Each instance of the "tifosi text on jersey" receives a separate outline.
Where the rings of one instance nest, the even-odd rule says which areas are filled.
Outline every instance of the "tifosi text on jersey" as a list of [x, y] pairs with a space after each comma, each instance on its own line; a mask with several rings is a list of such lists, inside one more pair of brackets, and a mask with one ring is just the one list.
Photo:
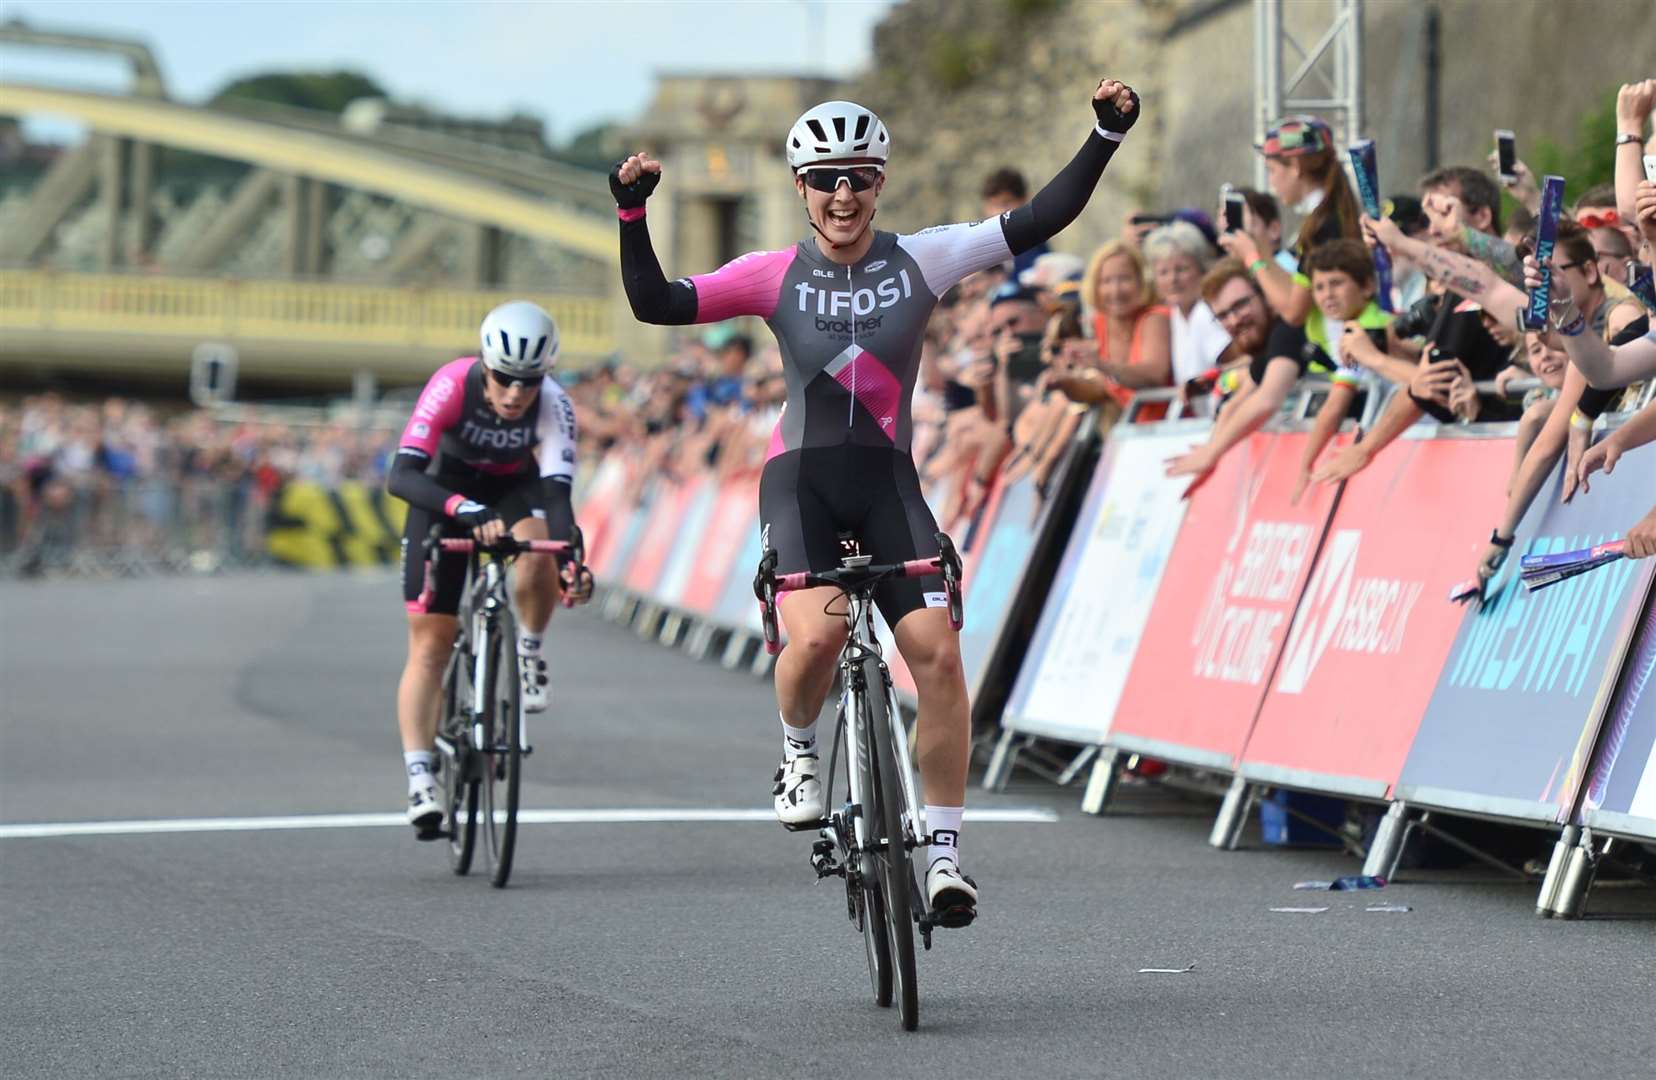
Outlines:
[[[864, 319], [876, 310], [891, 307], [912, 296], [912, 286], [907, 270], [902, 268], [896, 275], [884, 278], [871, 288], [861, 288], [854, 290], [829, 290], [804, 281], [795, 285], [799, 312], [816, 314], [816, 329], [825, 332], [871, 332], [880, 326], [880, 318]], [[854, 316], [855, 326], [844, 316]]]

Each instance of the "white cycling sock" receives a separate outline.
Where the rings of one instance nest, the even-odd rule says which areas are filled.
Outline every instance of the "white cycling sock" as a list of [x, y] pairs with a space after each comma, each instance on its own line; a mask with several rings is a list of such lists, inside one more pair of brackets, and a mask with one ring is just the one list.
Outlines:
[[423, 787], [433, 779], [434, 752], [430, 751], [405, 751], [403, 755], [410, 791]]
[[519, 629], [517, 644], [517, 651], [519, 656], [534, 657], [541, 657], [544, 638], [542, 633], [531, 634]]
[[816, 734], [817, 724], [815, 720], [807, 727], [794, 727], [778, 714], [782, 724], [785, 761], [804, 755], [816, 755]]
[[958, 867], [959, 835], [964, 808], [928, 805], [924, 809], [925, 820], [933, 838], [928, 851], [928, 869], [940, 859], [945, 859]]

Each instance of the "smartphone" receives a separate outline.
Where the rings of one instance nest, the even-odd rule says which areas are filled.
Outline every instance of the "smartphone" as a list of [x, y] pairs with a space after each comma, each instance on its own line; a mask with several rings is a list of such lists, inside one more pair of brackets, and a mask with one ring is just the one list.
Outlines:
[[1498, 173], [1502, 181], [1508, 184], [1516, 183], [1518, 178], [1516, 172], [1516, 160], [1515, 135], [1513, 131], [1501, 129], [1494, 132], [1498, 157]]
[[1225, 229], [1226, 232], [1238, 232], [1244, 229], [1244, 211], [1245, 201], [1243, 195], [1227, 184], [1222, 187]]
[[1643, 156], [1643, 164], [1646, 179], [1653, 183], [1656, 183], [1656, 155], [1647, 154]]
[[1625, 264], [1628, 280], [1627, 287], [1644, 305], [1651, 313], [1656, 313], [1656, 285], [1650, 265], [1631, 259]]

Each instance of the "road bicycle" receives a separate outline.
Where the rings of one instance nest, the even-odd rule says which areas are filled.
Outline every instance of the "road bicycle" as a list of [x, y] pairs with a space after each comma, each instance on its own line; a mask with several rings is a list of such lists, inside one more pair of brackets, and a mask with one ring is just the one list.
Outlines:
[[[874, 633], [874, 592], [881, 582], [894, 577], [942, 575], [951, 627], [962, 628], [961, 563], [950, 537], [937, 532], [938, 558], [875, 566], [870, 555], [847, 555], [837, 570], [776, 574], [777, 553], [766, 551], [754, 584], [768, 651], [781, 651], [775, 599], [782, 592], [824, 586], [838, 588], [845, 598], [848, 635], [839, 659], [840, 696], [826, 770], [821, 774], [826, 806], [834, 806], [837, 787], [845, 798], [819, 824], [820, 837], [813, 845], [811, 862], [819, 880], [837, 875], [845, 881], [847, 916], [862, 934], [874, 998], [881, 1008], [897, 1003], [902, 1028], [911, 1032], [918, 1027], [918, 1001], [914, 932], [918, 928], [926, 950], [930, 950], [935, 926], [965, 924], [936, 921], [914, 867], [913, 851], [932, 840], [926, 831], [907, 737], [890, 676]], [[842, 741], [846, 747], [844, 773], [838, 776]]]
[[[426, 542], [426, 581], [422, 601], [429, 603], [433, 591], [436, 551], [468, 554], [467, 582], [458, 611], [456, 638], [442, 679], [436, 765], [448, 828], [446, 836], [453, 873], [464, 876], [472, 868], [480, 824], [493, 887], [504, 888], [511, 874], [516, 842], [523, 759], [533, 754], [519, 697], [521, 691], [516, 622], [507, 585], [507, 566], [518, 555], [533, 552], [571, 561], [575, 574], [586, 574], [579, 529], [570, 542], [505, 538], [485, 547], [472, 540], [440, 537], [437, 526]], [[571, 604], [566, 588], [563, 604]]]

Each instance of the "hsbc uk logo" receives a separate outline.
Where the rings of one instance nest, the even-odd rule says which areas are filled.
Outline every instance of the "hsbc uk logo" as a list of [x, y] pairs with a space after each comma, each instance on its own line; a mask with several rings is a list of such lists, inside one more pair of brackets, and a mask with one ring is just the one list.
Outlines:
[[1378, 577], [1363, 577], [1356, 574], [1361, 530], [1339, 530], [1332, 535], [1326, 552], [1309, 581], [1286, 644], [1281, 672], [1276, 689], [1284, 693], [1303, 693], [1323, 655], [1331, 648], [1342, 652], [1373, 655], [1393, 655], [1401, 651], [1412, 611], [1424, 587], [1424, 582]]

